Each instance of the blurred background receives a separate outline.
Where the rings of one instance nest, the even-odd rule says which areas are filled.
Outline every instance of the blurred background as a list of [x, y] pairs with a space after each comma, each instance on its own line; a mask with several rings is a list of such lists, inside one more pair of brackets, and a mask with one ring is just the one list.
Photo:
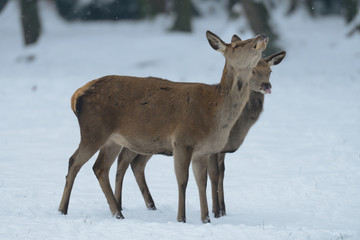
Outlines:
[[[360, 0], [66, 0], [0, 0], [0, 239], [143, 239], [265, 239], [274, 240], [333, 239], [360, 240], [360, 94]], [[211, 30], [227, 43], [235, 33], [245, 40], [263, 32], [271, 38], [264, 57], [284, 50], [288, 53], [282, 63], [271, 68], [272, 95], [265, 95], [264, 111], [238, 151], [226, 156], [226, 168], [225, 186], [228, 216], [218, 219], [211, 218], [211, 225], [201, 225], [198, 191], [191, 173], [187, 190], [188, 224], [176, 224], [177, 200], [177, 187], [172, 158], [159, 155], [154, 156], [146, 167], [146, 178], [159, 211], [147, 211], [131, 171], [125, 175], [123, 204], [125, 220], [120, 223], [110, 216], [107, 202], [91, 169], [95, 159], [90, 160], [80, 171], [73, 188], [68, 217], [56, 213], [62, 194], [69, 158], [79, 144], [80, 134], [77, 120], [70, 108], [70, 99], [74, 91], [91, 80], [110, 74], [146, 77], [153, 76], [181, 82], [219, 83], [224, 65], [224, 57], [210, 47], [205, 36], [206, 30]], [[110, 172], [111, 184], [115, 183], [115, 163]], [[211, 193], [208, 185], [208, 199], [210, 205]]]
[[290, 16], [300, 9], [306, 9], [310, 17], [315, 19], [333, 16], [338, 16], [344, 19], [345, 22], [352, 25], [348, 32], [349, 38], [356, 32], [360, 33], [360, 21], [356, 21], [359, 10], [359, 6], [360, 0], [291, 0], [287, 1], [281, 0], [199, 0], [195, 1], [189, 0], [0, 0], [0, 15], [9, 1], [17, 1], [22, 24], [23, 40], [25, 45], [30, 45], [37, 42], [41, 36], [43, 20], [41, 17], [41, 8], [38, 2], [46, 2], [54, 6], [58, 15], [70, 24], [80, 22], [110, 21], [139, 20], [151, 19], [160, 14], [172, 15], [173, 19], [168, 31], [193, 32], [193, 18], [203, 18], [203, 13], [198, 7], [199, 2], [213, 2], [213, 8], [221, 8], [225, 6], [228, 17], [235, 20], [245, 18], [254, 34], [266, 33], [271, 39], [270, 44], [265, 53], [267, 54], [273, 52], [278, 51], [280, 48], [278, 41], [279, 35], [271, 21], [272, 17], [272, 11], [280, 6], [286, 5], [286, 15]]

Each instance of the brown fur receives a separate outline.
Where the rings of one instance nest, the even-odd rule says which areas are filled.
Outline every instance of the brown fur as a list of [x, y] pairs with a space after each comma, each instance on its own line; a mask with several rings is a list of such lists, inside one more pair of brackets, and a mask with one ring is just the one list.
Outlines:
[[[145, 78], [122, 76], [106, 76], [93, 81], [77, 91], [72, 102], [80, 125], [81, 139], [79, 147], [69, 161], [69, 168], [63, 195], [59, 208], [62, 213], [66, 214], [72, 187], [76, 176], [80, 168], [100, 149], [99, 155], [93, 168], [109, 204], [112, 213], [119, 218], [123, 218], [122, 214], [111, 188], [108, 177], [109, 170], [122, 146], [135, 152], [143, 154], [153, 154], [160, 153], [173, 154], [179, 193], [178, 221], [185, 222], [185, 194], [188, 178], [188, 170], [190, 161], [200, 164], [205, 161], [206, 155], [221, 151], [228, 138], [231, 128], [239, 116], [249, 97], [249, 78], [252, 70], [259, 60], [261, 53], [266, 47], [267, 37], [261, 36], [236, 43], [242, 45], [235, 48], [233, 44], [225, 44], [221, 39], [211, 32], [207, 32], [207, 37], [212, 47], [224, 54], [226, 61], [220, 85], [209, 85], [197, 83], [177, 83], [153, 77]], [[201, 200], [201, 217], [204, 222], [209, 222], [205, 190], [199, 182], [199, 192]], [[194, 173], [197, 181], [203, 181], [203, 174], [200, 170]], [[239, 90], [237, 86], [240, 81], [243, 87]]]

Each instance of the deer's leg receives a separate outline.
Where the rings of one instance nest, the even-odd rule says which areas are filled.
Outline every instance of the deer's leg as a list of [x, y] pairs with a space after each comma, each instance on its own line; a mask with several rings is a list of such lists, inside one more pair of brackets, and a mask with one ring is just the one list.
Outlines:
[[186, 222], [186, 216], [185, 211], [186, 213], [185, 205], [186, 189], [188, 181], [189, 171], [189, 167], [191, 159], [192, 153], [192, 148], [185, 146], [175, 146], [174, 149], [174, 163], [175, 171], [178, 187], [178, 211], [177, 220], [180, 222]]
[[140, 154], [136, 156], [136, 157], [131, 163], [132, 170], [136, 179], [138, 185], [144, 199], [146, 206], [149, 210], [156, 210], [155, 204], [151, 195], [148, 187], [146, 181], [144, 171], [146, 165], [148, 161], [151, 157], [151, 155], [142, 155]]
[[116, 173], [115, 194], [115, 198], [117, 202], [120, 209], [121, 211], [122, 209], [122, 192], [123, 180], [127, 169], [130, 163], [130, 162], [134, 160], [138, 154], [124, 147], [123, 147], [118, 157], [117, 171]]
[[221, 216], [220, 212], [219, 197], [218, 193], [219, 189], [219, 177], [220, 177], [218, 161], [218, 154], [213, 154], [208, 158], [207, 167], [207, 168], [209, 176], [211, 182], [212, 196], [212, 211], [214, 214], [214, 218], [218, 218]]
[[208, 210], [207, 198], [206, 196], [207, 176], [207, 157], [201, 156], [203, 157], [198, 157], [192, 160], [192, 165], [194, 174], [197, 184], [199, 192], [200, 203], [201, 213], [201, 219], [203, 223], [209, 223], [210, 221]]
[[83, 138], [80, 143], [78, 148], [70, 158], [69, 160], [68, 173], [66, 177], [66, 181], [60, 205], [58, 210], [63, 214], [67, 215], [68, 209], [69, 201], [72, 189], [76, 176], [80, 169], [98, 150], [103, 143], [100, 139], [96, 141], [95, 140], [90, 142]]
[[225, 153], [219, 153], [218, 156], [219, 175], [218, 187], [218, 191], [220, 210], [220, 214], [221, 216], [225, 216], [226, 214], [225, 202], [224, 197], [224, 187], [223, 183], [224, 181], [225, 163], [224, 164], [225, 157]]
[[120, 151], [121, 146], [113, 142], [111, 142], [104, 145], [101, 149], [98, 157], [93, 167], [94, 172], [104, 193], [110, 207], [111, 213], [117, 218], [122, 219], [124, 218], [119, 207], [112, 190], [109, 179], [109, 171], [111, 166], [115, 160]]

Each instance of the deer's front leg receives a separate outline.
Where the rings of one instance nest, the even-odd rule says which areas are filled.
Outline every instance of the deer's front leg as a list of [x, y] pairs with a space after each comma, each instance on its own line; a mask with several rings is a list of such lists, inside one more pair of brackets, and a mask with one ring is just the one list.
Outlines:
[[197, 157], [192, 160], [192, 165], [195, 178], [197, 183], [199, 194], [200, 201], [201, 215], [201, 219], [203, 223], [209, 223], [210, 221], [208, 210], [207, 198], [206, 197], [207, 176], [207, 161], [209, 157], [207, 156], [200, 156], [202, 157]]
[[177, 220], [180, 222], [186, 222], [185, 205], [186, 189], [188, 181], [189, 169], [192, 153], [192, 148], [191, 148], [187, 146], [175, 146], [174, 149], [174, 164], [176, 177], [178, 185], [178, 211]]
[[223, 182], [224, 182], [225, 162], [224, 164], [225, 157], [225, 153], [219, 153], [218, 156], [218, 166], [219, 170], [218, 187], [218, 194], [220, 210], [220, 216], [225, 216], [226, 214], [225, 202], [224, 197], [224, 186]]
[[207, 164], [207, 169], [211, 183], [212, 195], [212, 211], [214, 214], [214, 218], [218, 218], [221, 216], [220, 212], [220, 208], [218, 192], [219, 192], [219, 174], [218, 155], [220, 154], [212, 154], [209, 158]]

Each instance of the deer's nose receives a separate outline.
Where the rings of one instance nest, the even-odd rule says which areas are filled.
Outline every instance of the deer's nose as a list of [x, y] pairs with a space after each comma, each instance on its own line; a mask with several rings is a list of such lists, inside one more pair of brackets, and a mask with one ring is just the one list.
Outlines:
[[269, 83], [263, 83], [262, 86], [264, 90], [269, 89], [271, 89], [271, 84]]
[[260, 34], [260, 36], [262, 39], [263, 40], [266, 42], [267, 42], [269, 38], [268, 37], [267, 35], [263, 33], [264, 34]]

